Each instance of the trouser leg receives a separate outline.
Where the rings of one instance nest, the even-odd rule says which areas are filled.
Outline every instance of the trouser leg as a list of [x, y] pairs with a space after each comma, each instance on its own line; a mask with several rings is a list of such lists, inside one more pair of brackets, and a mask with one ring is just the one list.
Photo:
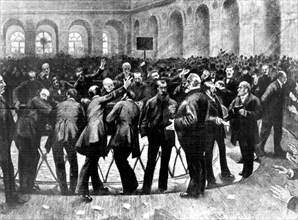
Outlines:
[[131, 150], [128, 148], [123, 147], [119, 147], [114, 149], [114, 156], [116, 165], [119, 171], [123, 188], [123, 191], [131, 191], [135, 190], [138, 186], [138, 183], [134, 171], [129, 164], [127, 160], [128, 156], [131, 154]]
[[257, 148], [258, 148], [262, 151], [264, 152], [264, 148], [267, 140], [270, 134], [272, 126], [272, 123], [271, 122], [263, 121], [262, 120], [262, 124], [260, 136], [260, 142], [258, 144]]
[[74, 145], [72, 145], [69, 143], [68, 142], [65, 146], [66, 151], [68, 156], [68, 160], [70, 165], [70, 184], [69, 189], [70, 193], [74, 193], [77, 184], [78, 178], [78, 167], [77, 154], [75, 150]]
[[275, 122], [273, 126], [274, 128], [274, 152], [278, 154], [281, 153], [282, 153], [282, 148], [280, 144], [281, 143], [282, 135], [282, 121], [278, 121], [276, 122]]
[[226, 148], [224, 140], [225, 139], [221, 137], [217, 137], [216, 141], [217, 141], [218, 146], [219, 150], [220, 161], [221, 173], [226, 175], [231, 173], [230, 172], [230, 171], [227, 164], [226, 152]]
[[67, 183], [66, 178], [66, 174], [64, 158], [64, 153], [63, 151], [64, 145], [68, 144], [66, 143], [56, 142], [52, 147], [53, 155], [56, 169], [56, 173], [60, 189], [60, 190], [62, 194], [66, 194], [68, 191]]
[[208, 183], [215, 183], [215, 178], [213, 170], [213, 166], [212, 162], [213, 158], [213, 151], [215, 139], [214, 135], [210, 134], [212, 135], [208, 135], [208, 137], [206, 139], [206, 149], [205, 158], [207, 174], [207, 179]]
[[158, 185], [159, 189], [163, 190], [167, 190], [168, 176], [168, 167], [170, 159], [172, 148], [172, 146], [171, 146], [165, 142], [161, 145], [162, 150], [161, 155], [161, 163], [159, 175], [159, 183]]
[[157, 143], [153, 140], [149, 140], [148, 151], [148, 158], [146, 167], [144, 175], [143, 187], [143, 191], [150, 194], [153, 177], [154, 172], [156, 164], [156, 159], [160, 144], [161, 143]]

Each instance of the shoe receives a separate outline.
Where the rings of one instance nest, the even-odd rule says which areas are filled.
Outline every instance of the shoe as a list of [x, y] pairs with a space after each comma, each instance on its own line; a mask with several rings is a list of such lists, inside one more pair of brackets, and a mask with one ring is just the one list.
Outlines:
[[158, 188], [158, 193], [160, 193], [161, 194], [166, 192], [167, 190], [168, 189]]
[[235, 176], [233, 174], [229, 173], [224, 173], [220, 174], [220, 177], [223, 179], [235, 179]]
[[27, 202], [27, 200], [25, 200], [18, 196], [12, 196], [14, 197], [7, 198], [6, 201], [7, 205], [10, 206], [14, 206], [21, 205]]
[[81, 197], [83, 202], [88, 203], [92, 202], [92, 197], [91, 197], [88, 195], [82, 195]]
[[210, 184], [210, 181], [207, 185], [206, 189], [211, 189], [216, 188], [220, 185], [218, 184], [214, 182], [215, 183], [211, 182]]
[[103, 187], [99, 189], [94, 191], [94, 194], [97, 195], [105, 195], [109, 194], [109, 189], [107, 187]]
[[180, 197], [183, 198], [199, 198], [200, 196], [200, 194], [190, 194], [186, 192], [182, 192], [181, 194], [180, 192]]
[[135, 189], [136, 190], [124, 189], [122, 193], [119, 194], [122, 195], [129, 195], [138, 194], [138, 191]]

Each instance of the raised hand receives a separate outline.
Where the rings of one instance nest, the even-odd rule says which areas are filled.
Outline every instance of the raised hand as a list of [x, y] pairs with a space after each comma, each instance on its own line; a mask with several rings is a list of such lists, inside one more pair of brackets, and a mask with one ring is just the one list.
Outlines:
[[123, 87], [126, 89], [131, 85], [132, 81], [133, 78], [131, 77], [127, 78], [129, 79], [124, 79], [123, 82]]
[[104, 69], [106, 63], [106, 59], [103, 58], [102, 60], [101, 58], [100, 69]]

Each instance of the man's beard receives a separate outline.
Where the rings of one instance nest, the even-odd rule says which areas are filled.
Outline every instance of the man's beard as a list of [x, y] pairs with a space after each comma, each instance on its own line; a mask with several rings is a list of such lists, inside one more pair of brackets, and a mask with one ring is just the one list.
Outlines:
[[166, 101], [168, 97], [168, 94], [158, 94], [158, 96], [159, 100], [164, 101]]

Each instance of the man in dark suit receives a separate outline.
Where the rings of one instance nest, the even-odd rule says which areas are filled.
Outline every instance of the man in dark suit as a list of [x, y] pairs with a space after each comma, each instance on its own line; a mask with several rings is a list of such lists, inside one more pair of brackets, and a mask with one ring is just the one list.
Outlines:
[[132, 153], [132, 158], [139, 157], [140, 153], [139, 141], [138, 126], [140, 111], [138, 107], [133, 100], [134, 96], [133, 92], [127, 92], [124, 96], [122, 101], [118, 102], [111, 111], [108, 115], [106, 119], [108, 123], [114, 123], [116, 126], [116, 132], [112, 136], [109, 143], [108, 147], [113, 149], [115, 162], [120, 174], [122, 184], [123, 188], [123, 194], [131, 194], [136, 190], [138, 186], [138, 182], [134, 170], [130, 166], [127, 160], [128, 156]]
[[75, 74], [77, 78], [75, 84], [74, 82], [74, 87], [77, 91], [80, 99], [83, 98], [83, 99], [88, 98], [88, 91], [91, 86], [95, 84], [93, 80], [99, 77], [103, 72], [105, 67], [106, 61], [105, 59], [102, 59], [100, 65], [98, 69], [92, 73], [88, 73], [87, 69], [80, 67], [75, 70]]
[[9, 205], [20, 204], [25, 202], [20, 199], [17, 194], [16, 191], [14, 175], [14, 168], [12, 163], [10, 150], [13, 134], [15, 127], [15, 123], [10, 109], [3, 96], [5, 89], [6, 84], [5, 83], [2, 76], [0, 74], [0, 122], [1, 126], [0, 133], [0, 164], [3, 174], [4, 188], [6, 203]]
[[18, 110], [20, 109], [21, 105], [26, 105], [32, 98], [36, 96], [43, 86], [36, 78], [36, 72], [32, 71], [31, 70], [28, 74], [28, 79], [24, 81], [18, 86], [13, 90], [13, 100], [15, 108]]
[[228, 108], [232, 101], [237, 95], [237, 91], [238, 85], [239, 84], [237, 80], [234, 76], [234, 70], [232, 66], [227, 66], [226, 69], [226, 76], [223, 81], [224, 81], [225, 87], [221, 92], [221, 98], [223, 102], [223, 105]]
[[254, 94], [260, 99], [272, 81], [272, 80], [269, 74], [269, 68], [268, 64], [263, 64], [262, 67], [262, 74], [263, 75], [259, 76], [257, 83], [252, 89]]
[[30, 100], [27, 104], [24, 110], [24, 114], [17, 120], [16, 126], [16, 130], [15, 141], [16, 145], [19, 150], [19, 159], [18, 166], [19, 170], [20, 188], [21, 192], [25, 193], [29, 193], [33, 191], [34, 182], [37, 174], [37, 168], [40, 156], [38, 150], [40, 146], [41, 137], [45, 130], [46, 126], [49, 122], [49, 117], [52, 110], [52, 106], [46, 101], [49, 99], [50, 94], [47, 89], [43, 88], [38, 95]]
[[103, 187], [103, 184], [99, 176], [97, 167], [99, 158], [107, 156], [108, 152], [107, 144], [106, 121], [104, 117], [105, 115], [105, 107], [107, 103], [121, 96], [126, 92], [128, 87], [131, 83], [131, 78], [128, 79], [124, 81], [124, 85], [118, 89], [113, 91], [108, 94], [104, 96], [99, 96], [100, 91], [98, 86], [91, 86], [89, 90], [89, 94], [91, 98], [91, 102], [88, 106], [86, 113], [87, 119], [87, 124], [85, 128], [81, 134], [76, 144], [76, 148], [79, 153], [86, 155], [85, 163], [82, 167], [80, 172], [79, 177], [77, 188], [78, 193], [82, 196], [84, 201], [89, 202], [93, 201], [89, 195], [89, 191], [88, 187], [89, 179], [91, 176], [93, 188], [95, 193], [100, 194], [107, 193], [108, 189]]
[[253, 165], [255, 144], [257, 143], [258, 135], [258, 130], [257, 121], [260, 116], [260, 112], [261, 108], [259, 99], [257, 97], [250, 93], [251, 88], [249, 82], [244, 81], [239, 84], [238, 95], [232, 102], [229, 108], [229, 115], [231, 127], [231, 142], [234, 146], [238, 140], [243, 160], [243, 168], [240, 174], [244, 179], [248, 177], [252, 174], [253, 170]]
[[169, 123], [169, 119], [174, 117], [174, 114], [177, 104], [173, 99], [169, 98], [169, 95], [167, 91], [167, 82], [160, 78], [157, 82], [157, 86], [158, 94], [152, 98], [148, 100], [141, 114], [140, 123], [140, 130], [141, 136], [143, 141], [149, 142], [148, 151], [148, 158], [144, 176], [144, 181], [142, 190], [144, 194], [148, 194], [151, 192], [151, 188], [153, 177], [154, 172], [156, 164], [156, 159], [160, 146], [162, 150], [161, 159], [161, 163], [159, 175], [159, 182], [158, 187], [161, 193], [167, 190], [168, 176], [168, 166], [170, 158], [172, 148], [175, 144], [175, 135], [173, 131], [169, 131], [165, 129]]
[[284, 86], [287, 80], [287, 76], [285, 72], [279, 71], [277, 75], [277, 80], [276, 80], [270, 84], [261, 98], [261, 102], [263, 107], [262, 122], [260, 137], [260, 141], [257, 146], [257, 150], [258, 156], [264, 155], [264, 148], [267, 140], [270, 134], [272, 126], [274, 129], [274, 150], [275, 154], [280, 156], [284, 156], [284, 152], [283, 152], [280, 144], [282, 137], [282, 125], [283, 113], [284, 91]]
[[122, 66], [123, 72], [122, 72], [115, 77], [115, 80], [120, 82], [122, 83], [125, 78], [126, 80], [133, 76], [131, 72], [131, 64], [127, 62], [123, 63]]
[[205, 155], [204, 157], [206, 140], [205, 129], [205, 123], [208, 106], [208, 102], [206, 97], [200, 90], [201, 78], [196, 74], [190, 73], [187, 79], [186, 85], [187, 89], [187, 95], [179, 105], [176, 115], [174, 120], [171, 121], [171, 125], [166, 128], [170, 130], [176, 130], [179, 141], [185, 153], [189, 171], [190, 179], [186, 192], [179, 195], [182, 197], [192, 197], [197, 198], [204, 194], [206, 182], [206, 172]]
[[52, 88], [53, 84], [52, 85], [52, 80], [50, 74], [50, 67], [48, 63], [44, 63], [42, 66], [42, 72], [40, 72], [37, 78], [40, 83], [41, 83], [43, 87], [49, 90]]
[[[55, 128], [54, 129], [54, 141], [52, 147], [57, 176], [60, 188], [61, 194], [64, 195], [70, 194], [74, 194], [76, 188], [78, 176], [78, 165], [76, 152], [75, 148], [75, 144], [77, 140], [79, 135], [83, 129], [85, 125], [85, 115], [84, 110], [80, 103], [76, 102], [77, 93], [75, 89], [68, 89], [66, 93], [67, 98], [68, 99], [58, 104], [57, 108]], [[69, 191], [67, 186], [65, 169], [64, 154], [63, 149], [65, 149], [68, 157], [67, 156], [70, 166], [70, 184]]]
[[218, 98], [215, 93], [216, 93], [216, 86], [210, 81], [206, 81], [202, 86], [203, 94], [205, 95], [208, 102], [208, 116], [205, 123], [206, 131], [206, 152], [205, 156], [207, 171], [207, 175], [208, 187], [212, 187], [212, 185], [215, 185], [215, 179], [213, 171], [213, 152], [215, 140], [217, 142], [219, 150], [220, 161], [221, 171], [221, 177], [230, 179], [234, 178], [229, 169], [227, 164], [226, 153], [226, 148], [224, 140], [226, 136], [225, 137], [225, 132], [223, 122], [223, 113], [221, 105]]
[[135, 95], [135, 96], [134, 100], [141, 110], [142, 110], [148, 100], [152, 97], [151, 95], [152, 91], [148, 85], [142, 80], [142, 75], [140, 72], [136, 72], [135, 74], [134, 72], [134, 79], [132, 85], [131, 84], [130, 89]]
[[[287, 208], [297, 213], [298, 213], [298, 197], [296, 196], [292, 196], [287, 188], [285, 188], [279, 185], [275, 185], [277, 186], [272, 186], [271, 189], [272, 192], [274, 197], [275, 197], [286, 203], [287, 203]], [[273, 165], [273, 168], [279, 172], [279, 173], [284, 175], [285, 176], [289, 179], [293, 180], [297, 180], [298, 178], [298, 169], [288, 169], [282, 166]]]

